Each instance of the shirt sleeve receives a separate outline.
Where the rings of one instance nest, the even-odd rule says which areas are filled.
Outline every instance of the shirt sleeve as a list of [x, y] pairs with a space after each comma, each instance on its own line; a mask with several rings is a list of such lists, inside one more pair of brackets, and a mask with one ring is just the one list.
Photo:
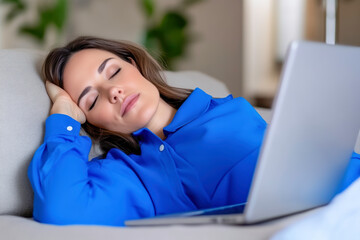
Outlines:
[[125, 220], [154, 216], [154, 208], [149, 195], [138, 177], [122, 160], [106, 159], [88, 161], [88, 156], [91, 146], [91, 140], [87, 137], [79, 135], [80, 123], [68, 116], [60, 114], [53, 114], [46, 120], [46, 130], [43, 144], [37, 150], [28, 169], [28, 174], [34, 193], [34, 203], [33, 218], [39, 222], [64, 225], [65, 224], [89, 224], [123, 226]]
[[354, 151], [350, 160], [345, 174], [343, 179], [341, 187], [339, 192], [341, 192], [344, 190], [356, 180], [360, 175], [360, 154]]

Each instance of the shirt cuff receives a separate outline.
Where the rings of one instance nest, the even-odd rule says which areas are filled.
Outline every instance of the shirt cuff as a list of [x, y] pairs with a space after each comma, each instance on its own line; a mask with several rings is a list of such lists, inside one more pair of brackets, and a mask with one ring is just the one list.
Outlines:
[[49, 138], [53, 136], [59, 135], [78, 136], [79, 136], [81, 125], [80, 123], [69, 116], [68, 115], [60, 114], [52, 114], [47, 118], [46, 122], [45, 141]]

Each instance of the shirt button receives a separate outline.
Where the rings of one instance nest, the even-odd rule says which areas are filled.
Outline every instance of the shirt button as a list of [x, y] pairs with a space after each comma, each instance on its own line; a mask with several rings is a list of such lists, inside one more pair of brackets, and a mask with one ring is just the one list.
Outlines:
[[158, 150], [162, 152], [164, 149], [165, 147], [162, 143], [159, 148], [160, 149]]
[[73, 129], [73, 127], [72, 126], [68, 126], [67, 129], [68, 131], [72, 131]]

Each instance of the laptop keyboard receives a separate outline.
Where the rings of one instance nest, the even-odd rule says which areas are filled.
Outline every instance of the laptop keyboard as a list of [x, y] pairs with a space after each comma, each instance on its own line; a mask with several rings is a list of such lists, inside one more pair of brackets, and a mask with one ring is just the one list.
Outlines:
[[215, 215], [232, 214], [236, 214], [243, 213], [246, 203], [247, 202], [243, 203], [214, 208], [205, 209], [194, 211], [181, 213], [175, 214], [170, 214], [173, 216], [180, 216], [185, 217], [196, 216]]

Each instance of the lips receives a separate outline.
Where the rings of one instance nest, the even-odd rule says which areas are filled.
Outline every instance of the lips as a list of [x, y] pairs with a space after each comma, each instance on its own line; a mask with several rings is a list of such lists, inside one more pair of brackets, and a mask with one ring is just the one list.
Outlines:
[[125, 98], [125, 99], [122, 105], [121, 106], [120, 113], [122, 117], [134, 106], [138, 99], [140, 94], [138, 92], [137, 94], [133, 94]]

